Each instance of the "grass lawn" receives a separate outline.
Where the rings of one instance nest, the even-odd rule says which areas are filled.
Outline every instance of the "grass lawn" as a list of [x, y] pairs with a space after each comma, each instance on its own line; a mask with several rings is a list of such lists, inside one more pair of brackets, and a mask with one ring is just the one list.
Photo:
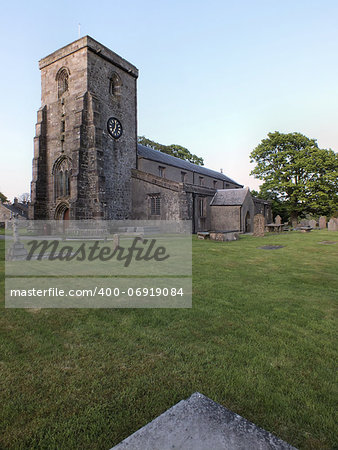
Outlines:
[[[1, 385], [1, 448], [90, 449], [108, 449], [179, 401], [198, 391], [301, 449], [337, 448], [335, 408], [337, 401], [334, 381], [337, 355], [335, 344], [335, 302], [338, 298], [338, 232], [314, 231], [310, 233], [295, 232], [256, 238], [244, 235], [238, 242], [220, 243], [193, 239], [193, 308], [182, 310], [133, 309], [129, 310], [4, 310], [4, 241], [0, 239], [0, 296], [2, 304], [0, 381]], [[256, 247], [269, 244], [285, 246], [277, 250], [263, 250]], [[318, 244], [324, 240], [337, 241], [335, 245]]]

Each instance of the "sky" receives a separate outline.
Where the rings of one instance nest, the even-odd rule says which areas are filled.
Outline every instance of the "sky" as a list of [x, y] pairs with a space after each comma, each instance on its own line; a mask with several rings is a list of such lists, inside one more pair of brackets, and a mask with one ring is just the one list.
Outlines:
[[37, 111], [40, 106], [40, 77], [38, 61], [59, 48], [77, 39], [80, 26], [80, 36], [89, 35], [132, 63], [139, 69], [138, 90], [138, 133], [162, 144], [180, 144], [204, 159], [205, 166], [224, 173], [238, 182], [255, 190], [261, 183], [249, 175], [254, 166], [250, 161], [250, 152], [271, 132], [299, 132], [317, 140], [320, 147], [338, 150], [338, 2], [325, 0], [318, 1], [306, 0], [236, 0], [157, 0], [63, 1], [32, 1], [7, 2], [2, 8], [0, 27], [2, 69], [0, 73], [1, 98], [0, 121], [1, 132], [0, 191], [10, 199], [29, 191], [32, 171], [33, 143]]

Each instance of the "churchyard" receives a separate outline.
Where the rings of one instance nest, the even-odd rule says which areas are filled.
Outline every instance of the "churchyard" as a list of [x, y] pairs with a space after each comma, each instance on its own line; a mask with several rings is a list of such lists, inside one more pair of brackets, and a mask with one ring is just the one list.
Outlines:
[[[37, 310], [4, 309], [4, 241], [0, 239], [0, 295], [2, 303], [1, 326], [1, 400], [2, 408], [0, 448], [73, 448], [108, 449], [181, 400], [198, 391], [301, 449], [337, 449], [334, 388], [336, 350], [334, 317], [338, 286], [337, 273], [338, 231], [317, 230], [309, 232], [269, 233], [262, 237], [243, 235], [238, 241], [226, 242], [193, 239], [193, 309]], [[277, 247], [273, 251], [258, 247]]]

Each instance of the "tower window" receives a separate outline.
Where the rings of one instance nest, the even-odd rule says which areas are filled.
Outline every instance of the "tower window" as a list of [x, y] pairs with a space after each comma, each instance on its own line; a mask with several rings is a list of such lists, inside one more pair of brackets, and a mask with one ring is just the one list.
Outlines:
[[186, 172], [183, 172], [182, 170], [181, 175], [181, 182], [183, 182], [184, 184], [186, 177]]
[[63, 69], [60, 69], [56, 76], [58, 93], [58, 98], [62, 98], [60, 97], [68, 90], [69, 86], [69, 76], [68, 72], [66, 68], [61, 68]]
[[159, 166], [159, 175], [160, 177], [164, 177], [165, 175], [165, 167]]
[[160, 195], [157, 194], [155, 195], [150, 196], [150, 211], [151, 215], [161, 215], [161, 202]]
[[116, 72], [114, 72], [111, 77], [110, 82], [110, 86], [109, 90], [111, 95], [113, 96], [117, 96], [121, 95], [121, 88], [122, 84], [121, 80], [119, 76]]
[[199, 177], [199, 184], [200, 186], [204, 186], [204, 177]]
[[217, 180], [213, 180], [213, 186], [215, 190], [217, 185]]

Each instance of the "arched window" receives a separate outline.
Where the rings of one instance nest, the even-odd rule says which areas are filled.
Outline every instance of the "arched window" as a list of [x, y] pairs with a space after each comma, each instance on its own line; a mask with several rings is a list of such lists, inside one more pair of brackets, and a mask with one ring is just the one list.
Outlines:
[[68, 90], [69, 84], [69, 73], [67, 69], [65, 68], [61, 68], [58, 72], [56, 76], [57, 85], [58, 93], [58, 98], [59, 98]]
[[55, 200], [59, 198], [66, 197], [70, 196], [70, 184], [71, 164], [70, 159], [64, 156], [62, 156], [56, 160], [54, 164], [52, 173], [54, 176], [54, 194]]
[[121, 95], [121, 88], [122, 84], [121, 79], [117, 73], [115, 72], [114, 72], [111, 77], [110, 82], [110, 94], [113, 96], [117, 97]]

